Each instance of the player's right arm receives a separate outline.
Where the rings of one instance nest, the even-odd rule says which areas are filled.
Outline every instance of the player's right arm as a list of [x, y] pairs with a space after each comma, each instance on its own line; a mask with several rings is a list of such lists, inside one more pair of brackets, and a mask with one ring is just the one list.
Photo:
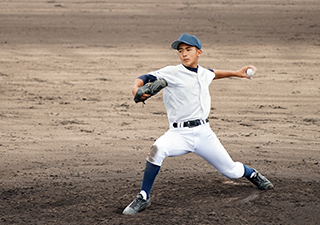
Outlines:
[[[133, 88], [132, 91], [133, 96], [135, 96], [137, 91], [139, 88], [140, 86], [141, 88], [144, 84], [143, 80], [139, 78], [137, 78], [134, 82]], [[145, 97], [147, 96], [142, 96]]]
[[[132, 91], [133, 96], [135, 96], [137, 91], [139, 88], [140, 87], [144, 86], [144, 85], [149, 82], [154, 82], [157, 78], [155, 76], [148, 74], [144, 74], [146, 75], [142, 75], [135, 79]], [[151, 96], [148, 94], [143, 94], [141, 98], [142, 100], [146, 100], [146, 99]]]

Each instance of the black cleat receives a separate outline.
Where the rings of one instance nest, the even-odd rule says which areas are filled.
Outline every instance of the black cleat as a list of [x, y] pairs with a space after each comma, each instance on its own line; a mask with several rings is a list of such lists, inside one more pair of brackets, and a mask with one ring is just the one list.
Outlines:
[[246, 178], [254, 184], [261, 190], [268, 190], [273, 188], [273, 184], [266, 178], [259, 173], [259, 172], [255, 170], [256, 171], [252, 174], [250, 178]]
[[142, 211], [148, 207], [149, 205], [150, 207], [151, 202], [150, 198], [146, 200], [144, 200], [141, 194], [138, 194], [134, 200], [124, 209], [123, 214], [128, 215], [136, 214], [137, 213]]

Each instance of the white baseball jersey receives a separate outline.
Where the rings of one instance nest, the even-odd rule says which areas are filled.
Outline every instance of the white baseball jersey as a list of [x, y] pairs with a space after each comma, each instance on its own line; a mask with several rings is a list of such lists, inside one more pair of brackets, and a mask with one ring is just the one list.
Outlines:
[[170, 123], [189, 121], [199, 119], [203, 120], [207, 118], [210, 112], [211, 106], [211, 99], [209, 91], [209, 86], [215, 76], [214, 72], [211, 71], [200, 66], [198, 66], [198, 73], [189, 70], [181, 64], [176, 66], [168, 66], [162, 69], [149, 73], [159, 79], [163, 78], [167, 81], [168, 85], [163, 91], [163, 96], [164, 102], [167, 112], [168, 119]]

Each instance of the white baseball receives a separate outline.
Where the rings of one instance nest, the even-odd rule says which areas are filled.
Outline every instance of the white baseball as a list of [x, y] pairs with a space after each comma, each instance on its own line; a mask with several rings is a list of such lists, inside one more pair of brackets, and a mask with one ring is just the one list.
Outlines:
[[248, 68], [246, 72], [249, 77], [253, 77], [255, 73], [255, 71], [253, 69], [249, 68], [249, 70]]

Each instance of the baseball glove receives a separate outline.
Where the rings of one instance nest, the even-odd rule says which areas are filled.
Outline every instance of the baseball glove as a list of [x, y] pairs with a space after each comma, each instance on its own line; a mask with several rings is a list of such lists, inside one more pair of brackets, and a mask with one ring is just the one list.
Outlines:
[[145, 103], [143, 102], [147, 99], [143, 100], [141, 100], [142, 95], [145, 94], [150, 94], [150, 97], [147, 98], [149, 98], [154, 95], [156, 94], [165, 87], [167, 86], [167, 83], [165, 79], [160, 79], [150, 83], [148, 83], [138, 89], [134, 98], [134, 100], [136, 103], [141, 102]]

